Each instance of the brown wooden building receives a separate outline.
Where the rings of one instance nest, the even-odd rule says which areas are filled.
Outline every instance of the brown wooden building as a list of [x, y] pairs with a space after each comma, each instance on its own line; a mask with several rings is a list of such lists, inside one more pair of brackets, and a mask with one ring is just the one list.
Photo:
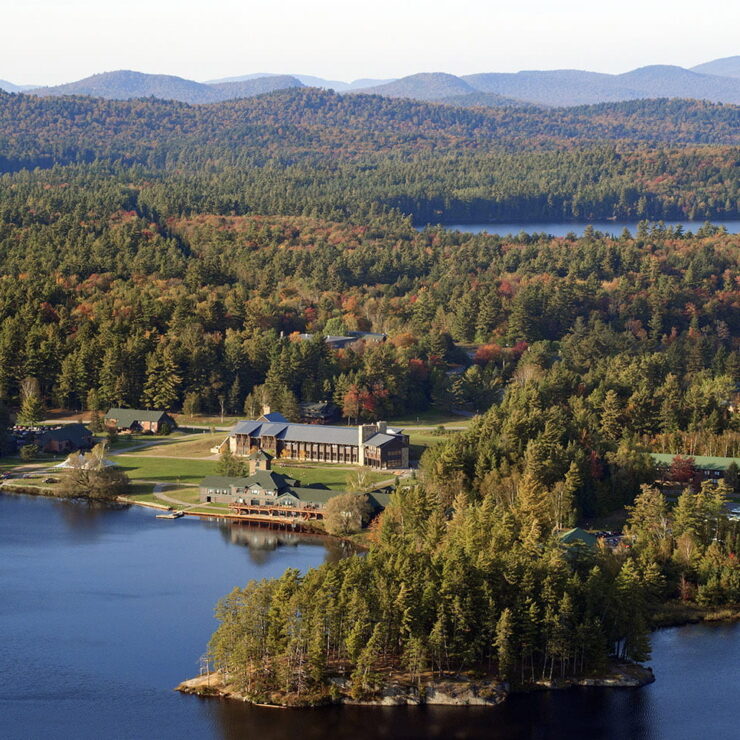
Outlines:
[[233, 429], [229, 438], [229, 444], [232, 454], [239, 456], [249, 456], [255, 449], [263, 450], [277, 458], [284, 459], [328, 463], [363, 465], [381, 469], [403, 469], [409, 467], [409, 437], [400, 431], [388, 428], [384, 422], [353, 427], [306, 424], [295, 424], [287, 422], [267, 422], [256, 420], [239, 422]]

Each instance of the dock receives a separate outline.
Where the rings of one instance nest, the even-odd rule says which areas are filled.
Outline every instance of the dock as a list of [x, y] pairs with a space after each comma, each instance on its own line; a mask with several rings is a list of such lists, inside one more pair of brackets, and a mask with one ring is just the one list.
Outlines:
[[184, 516], [184, 511], [172, 511], [167, 513], [157, 514], [155, 518], [166, 519], [176, 519]]

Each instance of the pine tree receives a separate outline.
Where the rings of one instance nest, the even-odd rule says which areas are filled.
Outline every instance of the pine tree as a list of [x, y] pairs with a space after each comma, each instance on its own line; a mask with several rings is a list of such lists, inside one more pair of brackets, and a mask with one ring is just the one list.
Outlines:
[[44, 405], [40, 398], [38, 382], [35, 378], [28, 377], [23, 382], [21, 386], [22, 401], [20, 409], [18, 413], [18, 421], [24, 424], [34, 425], [43, 420], [45, 413]]
[[160, 345], [147, 359], [146, 379], [143, 392], [142, 401], [147, 409], [168, 410], [174, 405], [178, 398], [181, 382], [181, 377], [178, 371], [178, 367], [172, 352], [169, 348], [162, 350]]
[[617, 394], [614, 390], [610, 390], [605, 394], [600, 422], [600, 432], [603, 438], [608, 441], [613, 442], [617, 441], [621, 436], [623, 431], [623, 427], [621, 419], [621, 404]]
[[496, 625], [495, 642], [495, 646], [497, 653], [498, 670], [500, 675], [503, 679], [508, 680], [511, 676], [515, 661], [514, 640], [514, 627], [512, 614], [511, 610], [507, 607], [501, 613]]

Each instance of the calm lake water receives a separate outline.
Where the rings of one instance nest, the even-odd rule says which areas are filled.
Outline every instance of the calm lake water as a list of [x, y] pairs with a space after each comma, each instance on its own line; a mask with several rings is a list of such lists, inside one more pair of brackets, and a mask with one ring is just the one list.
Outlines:
[[[595, 230], [618, 236], [620, 236], [624, 228], [629, 229], [633, 236], [637, 233], [638, 222], [601, 221], [601, 222], [555, 223], [505, 223], [471, 224], [458, 224], [444, 225], [448, 230], [458, 230], [465, 233], [476, 233], [487, 232], [491, 234], [507, 235], [511, 234], [515, 235], [521, 232], [530, 233], [544, 233], [560, 237], [572, 232], [579, 236], [583, 234], [586, 228], [590, 226]], [[704, 222], [700, 221], [666, 221], [665, 226], [674, 226], [681, 225], [685, 231], [695, 232], [702, 227]], [[730, 234], [740, 233], [740, 220], [719, 220], [711, 222], [717, 226], [724, 226]]]
[[302, 540], [258, 530], [186, 519], [171, 521], [156, 520], [151, 512], [136, 508], [120, 511], [95, 509], [49, 499], [0, 495], [0, 737], [10, 740], [66, 738], [145, 739], [318, 738], [486, 738], [511, 740], [523, 738], [735, 739], [739, 737], [737, 714], [740, 696], [740, 626], [693, 626], [655, 634], [653, 664], [658, 682], [642, 690], [578, 689], [515, 697], [497, 708], [332, 708], [317, 710], [282, 710], [251, 707], [241, 703], [182, 696], [171, 690], [181, 679], [198, 674], [198, 659], [215, 624], [212, 613], [217, 598], [250, 579], [279, 575], [287, 566], [305, 569], [342, 554], [321, 541]]

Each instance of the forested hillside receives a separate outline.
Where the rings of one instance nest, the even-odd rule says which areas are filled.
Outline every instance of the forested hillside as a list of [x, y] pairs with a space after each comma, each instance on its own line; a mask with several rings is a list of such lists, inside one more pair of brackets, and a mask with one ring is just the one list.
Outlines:
[[164, 215], [205, 211], [225, 214], [263, 213], [341, 218], [397, 209], [420, 223], [502, 220], [557, 220], [603, 218], [702, 218], [738, 215], [738, 108], [685, 101], [646, 101], [553, 111], [530, 108], [474, 110], [365, 96], [345, 96], [309, 89], [295, 89], [244, 100], [200, 106], [152, 100], [122, 101], [76, 98], [40, 99], [22, 95], [0, 94], [0, 170], [8, 172], [55, 165], [90, 164], [93, 168], [56, 175], [63, 180], [84, 177], [111, 179], [126, 184]]
[[[589, 233], [582, 239], [525, 238], [512, 240], [431, 230], [416, 232], [403, 218], [369, 217], [364, 223], [334, 222], [307, 217], [223, 216], [210, 213], [207, 192], [199, 202], [200, 215], [166, 215], [157, 198], [166, 185], [140, 191], [94, 167], [10, 175], [0, 193], [0, 393], [11, 406], [17, 403], [22, 379], [37, 377], [45, 403], [72, 408], [113, 405], [241, 411], [256, 394], [292, 415], [298, 402], [330, 397], [365, 419], [385, 418], [436, 404], [482, 410], [497, 402], [525, 356], [529, 372], [568, 372], [557, 381], [574, 394], [580, 382], [589, 384], [583, 412], [597, 426], [612, 390], [620, 423], [649, 441], [659, 434], [707, 430], [720, 434], [733, 428], [726, 402], [737, 374], [739, 238], [704, 227], [692, 238], [673, 230], [649, 229], [617, 240]], [[333, 353], [322, 340], [294, 341], [294, 332], [339, 333], [348, 330], [374, 330], [389, 334], [388, 343]], [[678, 417], [659, 415], [664, 394], [680, 404]], [[453, 341], [481, 344], [472, 363]], [[519, 447], [485, 454], [517, 458]], [[471, 479], [479, 465], [472, 459], [461, 470]], [[644, 388], [637, 380], [649, 369], [650, 384]], [[447, 374], [451, 362], [462, 367], [460, 374]], [[588, 496], [601, 496], [592, 485]]]

